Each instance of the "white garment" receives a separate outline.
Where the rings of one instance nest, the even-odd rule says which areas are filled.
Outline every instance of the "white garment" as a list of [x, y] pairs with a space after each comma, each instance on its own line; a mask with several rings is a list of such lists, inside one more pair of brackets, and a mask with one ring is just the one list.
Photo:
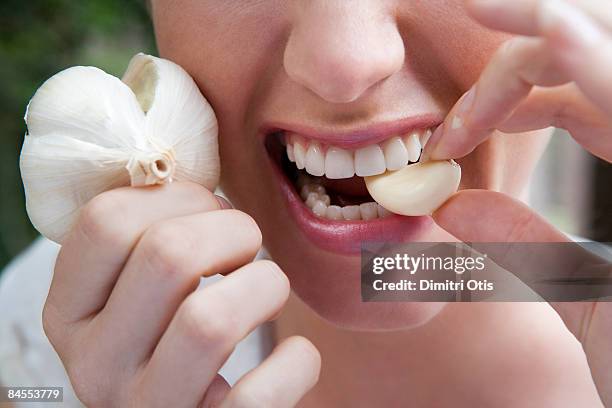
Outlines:
[[[64, 386], [64, 407], [80, 407], [81, 405], [74, 395], [62, 364], [46, 338], [42, 328], [41, 313], [51, 280], [53, 269], [59, 246], [43, 238], [39, 238], [36, 242], [7, 267], [0, 280], [0, 384], [7, 386]], [[245, 373], [258, 365], [269, 352], [270, 346], [269, 337], [265, 327], [261, 327], [252, 333], [239, 344], [220, 372], [229, 383], [233, 384]], [[47, 403], [24, 403], [16, 407], [36, 407], [47, 408], [56, 405]], [[604, 245], [598, 245], [602, 255], [610, 260], [610, 249]], [[218, 276], [201, 280], [206, 284], [218, 279]], [[584, 239], [570, 236], [574, 241], [585, 241]]]
[[[36, 403], [23, 403], [14, 406], [49, 408], [53, 406], [78, 407], [82, 406], [75, 396], [62, 364], [43, 332], [41, 314], [51, 281], [54, 265], [59, 249], [58, 245], [44, 238], [39, 238], [25, 251], [8, 265], [0, 279], [0, 385], [5, 386], [59, 386], [64, 387], [64, 404]], [[245, 373], [259, 364], [268, 353], [268, 338], [264, 327], [253, 332], [239, 344], [219, 373], [232, 385]], [[208, 284], [220, 277], [202, 279], [202, 284]]]

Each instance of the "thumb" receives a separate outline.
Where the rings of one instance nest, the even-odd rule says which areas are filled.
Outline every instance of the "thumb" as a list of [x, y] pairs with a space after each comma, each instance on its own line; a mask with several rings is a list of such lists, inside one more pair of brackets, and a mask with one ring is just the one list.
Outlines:
[[519, 201], [501, 193], [484, 190], [463, 190], [453, 196], [433, 214], [434, 221], [444, 229], [464, 242], [569, 242], [568, 238], [549, 224], [524, 204]]

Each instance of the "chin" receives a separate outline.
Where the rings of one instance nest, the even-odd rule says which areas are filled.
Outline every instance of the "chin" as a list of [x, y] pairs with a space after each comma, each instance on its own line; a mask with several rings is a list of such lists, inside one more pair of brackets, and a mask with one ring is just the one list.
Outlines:
[[293, 292], [306, 306], [327, 323], [342, 329], [360, 331], [386, 331], [416, 328], [427, 323], [445, 307], [446, 303], [434, 302], [363, 302], [361, 296], [360, 255], [340, 254], [322, 250], [308, 243], [304, 238], [291, 241], [278, 237], [265, 241], [266, 247], [271, 257], [285, 272], [289, 278]]

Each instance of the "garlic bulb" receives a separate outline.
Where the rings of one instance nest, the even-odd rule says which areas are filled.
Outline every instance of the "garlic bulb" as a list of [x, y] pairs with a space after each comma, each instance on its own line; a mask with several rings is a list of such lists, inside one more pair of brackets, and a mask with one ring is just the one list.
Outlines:
[[47, 238], [60, 243], [73, 225], [83, 205], [102, 192], [122, 186], [138, 186], [160, 184], [177, 180], [192, 181], [214, 190], [218, 184], [220, 169], [217, 134], [218, 128], [215, 114], [193, 80], [181, 67], [170, 61], [142, 54], [138, 54], [132, 59], [122, 81], [94, 67], [72, 67], [53, 76], [40, 87], [29, 104], [25, 115], [28, 131], [25, 137], [20, 163], [26, 198], [27, 212], [35, 228]]
[[397, 171], [388, 172], [380, 175], [365, 178], [366, 187], [376, 202], [389, 211], [400, 215], [411, 216], [429, 215], [442, 205], [450, 196], [456, 192], [459, 186], [461, 175], [461, 168], [457, 163], [452, 161], [439, 161], [421, 162], [407, 166]]

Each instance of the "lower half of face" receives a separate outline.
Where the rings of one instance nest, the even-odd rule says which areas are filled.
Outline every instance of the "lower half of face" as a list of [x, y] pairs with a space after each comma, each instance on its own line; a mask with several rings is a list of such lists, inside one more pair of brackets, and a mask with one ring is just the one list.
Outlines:
[[[475, 82], [489, 58], [508, 37], [480, 27], [467, 16], [460, 0], [359, 0], [359, 7], [343, 0], [324, 0], [245, 2], [244, 6], [221, 0], [154, 0], [153, 13], [160, 54], [182, 65], [193, 77], [212, 104], [219, 120], [222, 167], [222, 187], [235, 206], [253, 216], [262, 230], [266, 249], [290, 278], [293, 291], [319, 315], [338, 326], [370, 330], [420, 326], [436, 315], [444, 305], [428, 303], [383, 304], [363, 303], [360, 296], [360, 246], [365, 242], [454, 241], [428, 217], [403, 217], [387, 213], [368, 196], [363, 177], [417, 163], [428, 132], [439, 124], [458, 98]], [[496, 135], [459, 162], [462, 167], [461, 188], [491, 189], [520, 197], [548, 136], [535, 133], [526, 135]]]
[[[234, 160], [228, 160], [222, 170], [224, 191], [238, 208], [243, 209], [254, 217], [262, 230], [266, 249], [289, 277], [294, 292], [321, 317], [338, 326], [362, 330], [383, 330], [413, 327], [426, 323], [445, 306], [439, 303], [387, 303], [361, 302], [361, 244], [371, 242], [452, 242], [457, 240], [436, 225], [430, 217], [404, 217], [386, 212], [369, 196], [362, 177], [355, 175], [349, 178], [330, 178], [309, 161], [320, 162], [306, 146], [305, 168], [298, 152], [292, 151], [301, 140], [284, 140], [284, 135], [273, 131], [264, 137], [260, 147], [251, 152], [254, 156], [249, 166], [236, 166]], [[504, 192], [520, 199], [526, 188], [529, 177], [548, 139], [548, 132], [533, 132], [520, 135], [497, 135], [458, 162], [462, 167], [461, 189], [485, 189]], [[322, 163], [334, 172], [348, 159], [329, 154], [329, 148]], [[351, 152], [354, 167], [366, 164], [355, 162], [355, 152]], [[233, 151], [229, 147], [225, 154], [231, 156]], [[418, 163], [419, 155], [415, 153], [414, 161]]]

